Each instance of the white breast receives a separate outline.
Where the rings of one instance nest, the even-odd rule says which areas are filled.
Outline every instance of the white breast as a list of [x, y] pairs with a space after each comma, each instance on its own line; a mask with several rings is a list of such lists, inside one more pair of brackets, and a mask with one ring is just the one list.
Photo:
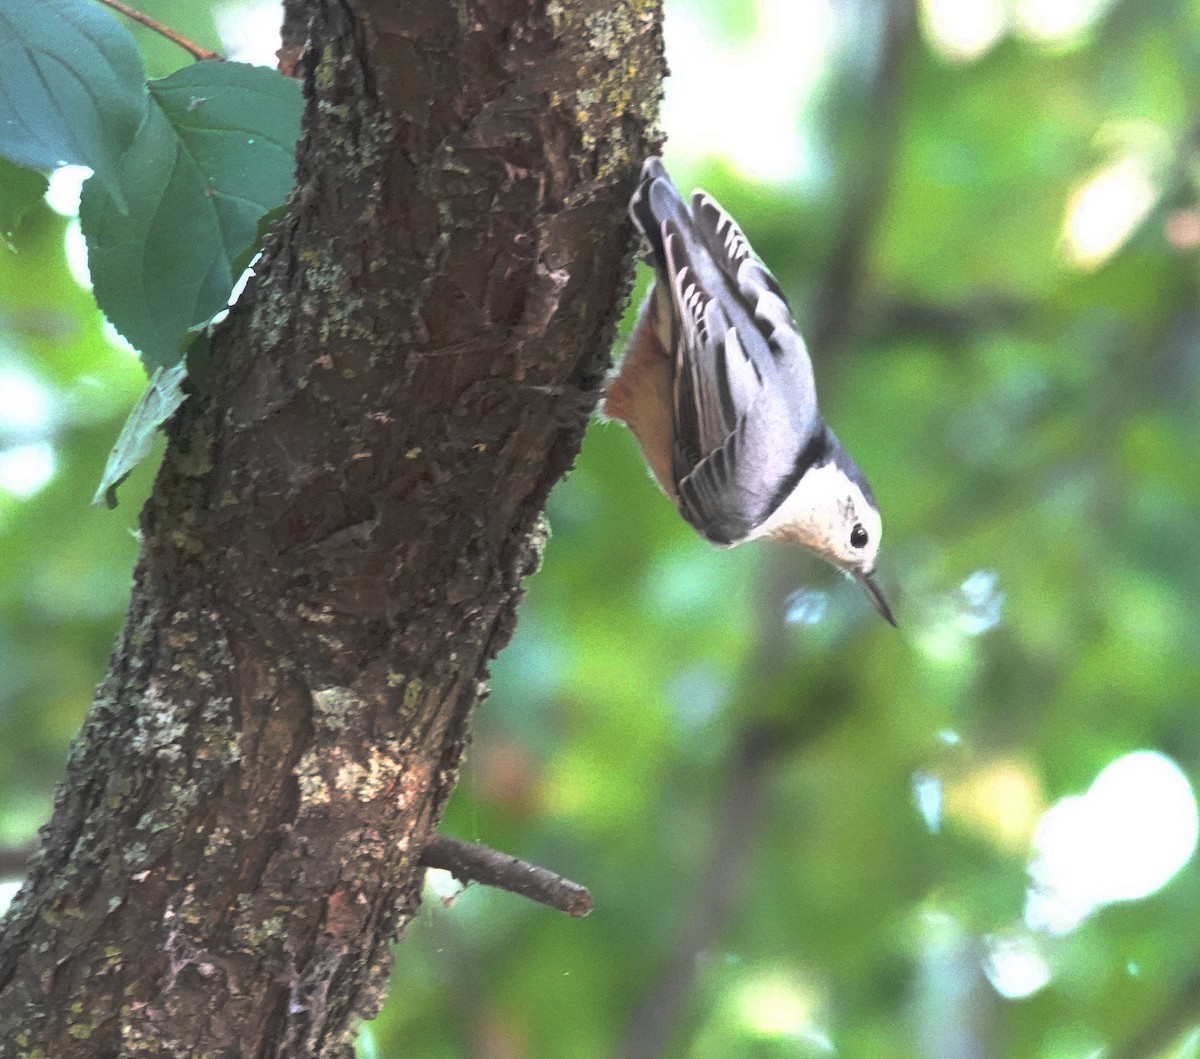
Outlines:
[[750, 538], [787, 537], [823, 553], [830, 551], [828, 543], [841, 528], [841, 502], [849, 495], [847, 487], [854, 488], [853, 484], [832, 462], [808, 469], [792, 491], [762, 524], [751, 533]]

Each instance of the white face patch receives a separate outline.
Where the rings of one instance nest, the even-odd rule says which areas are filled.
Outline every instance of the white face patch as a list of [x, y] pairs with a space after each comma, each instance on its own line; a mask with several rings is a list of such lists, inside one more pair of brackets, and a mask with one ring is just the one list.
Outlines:
[[810, 469], [769, 518], [751, 534], [752, 538], [768, 537], [793, 540], [819, 554], [841, 569], [870, 572], [875, 568], [881, 537], [881, 519], [877, 510], [867, 501], [860, 488], [831, 462]]

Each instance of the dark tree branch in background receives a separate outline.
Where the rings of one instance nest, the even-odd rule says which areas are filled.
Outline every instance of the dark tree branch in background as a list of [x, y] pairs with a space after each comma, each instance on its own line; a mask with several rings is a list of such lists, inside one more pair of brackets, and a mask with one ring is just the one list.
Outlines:
[[[683, 924], [673, 953], [627, 1024], [618, 1059], [654, 1059], [662, 1054], [673, 1037], [705, 960], [726, 936], [744, 902], [744, 894], [754, 866], [754, 854], [769, 801], [768, 792], [776, 768], [816, 742], [844, 714], [850, 700], [838, 687], [825, 688], [817, 703], [788, 702], [785, 708], [795, 715], [786, 728], [748, 728], [737, 737], [728, 763], [725, 789], [719, 801], [705, 863], [697, 870], [697, 885], [679, 920]], [[756, 648], [744, 669], [739, 685], [751, 700], [770, 687], [787, 696], [786, 670], [794, 663], [794, 649], [783, 616], [796, 580], [797, 553], [782, 545], [769, 551], [763, 580], [762, 623]], [[762, 710], [764, 703], [751, 701], [740, 708], [746, 713]]]
[[871, 7], [882, 5], [883, 27], [878, 47], [876, 69], [864, 101], [865, 144], [859, 144], [855, 156], [869, 162], [844, 175], [850, 189], [838, 235], [824, 270], [824, 280], [805, 331], [807, 340], [818, 358], [835, 357], [854, 329], [866, 270], [866, 261], [881, 213], [887, 200], [900, 130], [904, 59], [915, 36], [918, 17], [914, 0], [870, 0]]
[[771, 741], [758, 733], [745, 733], [734, 755], [717, 823], [697, 888], [680, 919], [681, 927], [672, 956], [631, 1017], [625, 1029], [624, 1042], [618, 1053], [619, 1059], [655, 1059], [663, 1055], [672, 1038], [705, 958], [727, 933], [740, 904], [754, 861], [753, 854], [760, 832], [772, 764], [776, 760]]
[[462, 883], [477, 882], [486, 886], [502, 889], [579, 918], [592, 912], [593, 898], [585, 888], [547, 869], [519, 859], [486, 846], [438, 835], [432, 838], [421, 854], [420, 863], [428, 867], [446, 870]]
[[455, 784], [473, 709], [485, 692], [489, 662], [511, 637], [524, 581], [540, 563], [545, 497], [575, 460], [607, 359], [631, 278], [633, 240], [625, 209], [643, 158], [658, 147], [655, 122], [663, 72], [659, 5], [653, 0], [561, 0], [552, 5], [456, 0], [287, 0], [285, 64], [299, 62], [307, 103], [294, 194], [242, 297], [213, 336], [206, 368], [168, 428], [167, 453], [141, 520], [142, 543], [125, 630], [70, 759], [51, 822], [0, 933], [0, 1053], [79, 1059], [199, 1055], [347, 1059], [358, 1023], [378, 1012], [391, 963], [391, 945], [418, 909], [425, 868], [419, 861]]
[[156, 33], [187, 51], [197, 60], [207, 60], [224, 61], [224, 55], [196, 44], [158, 21], [118, 0], [98, 0], [103, 4]]
[[922, 336], [953, 343], [960, 343], [983, 333], [1012, 327], [1031, 318], [1038, 308], [1034, 305], [1006, 295], [982, 295], [947, 304], [892, 298], [865, 298], [860, 302], [861, 334], [866, 339], [882, 337], [893, 338], [909, 335]]

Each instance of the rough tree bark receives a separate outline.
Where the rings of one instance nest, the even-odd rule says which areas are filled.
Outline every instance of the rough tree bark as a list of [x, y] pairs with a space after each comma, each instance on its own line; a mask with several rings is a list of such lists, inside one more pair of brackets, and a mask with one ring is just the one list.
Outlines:
[[623, 212], [642, 157], [653, 149], [662, 69], [659, 0], [291, 0], [287, 40], [309, 28], [303, 71], [308, 102], [295, 197], [244, 298], [214, 339], [209, 362], [169, 431], [169, 451], [141, 520], [144, 538], [126, 627], [71, 759], [50, 826], [0, 939], [0, 1056], [349, 1056], [355, 1022], [376, 1012], [389, 969], [389, 944], [417, 909], [423, 872], [417, 860], [454, 784], [472, 709], [484, 692], [488, 660], [509, 640], [523, 580], [539, 563], [543, 501], [575, 458], [629, 281], [632, 237]]

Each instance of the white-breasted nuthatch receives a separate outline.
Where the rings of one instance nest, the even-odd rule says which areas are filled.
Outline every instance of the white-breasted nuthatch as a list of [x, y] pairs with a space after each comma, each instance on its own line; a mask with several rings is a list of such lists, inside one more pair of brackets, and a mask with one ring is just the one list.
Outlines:
[[826, 424], [818, 408], [811, 360], [782, 290], [730, 216], [704, 191], [694, 191], [689, 210], [658, 157], [646, 160], [629, 212], [647, 241], [657, 280], [643, 307], [619, 367], [606, 386], [603, 412], [631, 427], [655, 478], [688, 522], [708, 541], [727, 548], [757, 538], [780, 538], [800, 543], [858, 581], [885, 620], [897, 624], [874, 576], [881, 534], [881, 517], [867, 479]]

